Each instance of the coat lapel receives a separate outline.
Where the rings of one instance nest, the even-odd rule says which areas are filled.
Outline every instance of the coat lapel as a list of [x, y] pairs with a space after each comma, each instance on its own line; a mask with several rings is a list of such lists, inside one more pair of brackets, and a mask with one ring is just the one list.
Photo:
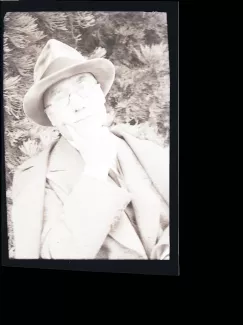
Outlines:
[[52, 180], [56, 184], [68, 195], [79, 179], [79, 175], [81, 175], [84, 166], [84, 162], [81, 156], [77, 150], [69, 144], [69, 143], [65, 138], [61, 137], [57, 144], [53, 149], [50, 156], [48, 167], [48, 178]]
[[119, 162], [123, 173], [124, 180], [128, 190], [132, 195], [132, 204], [134, 209], [136, 222], [141, 240], [148, 256], [150, 256], [150, 253], [157, 239], [160, 224], [161, 202], [158, 194], [154, 190], [150, 180], [147, 176], [143, 168], [137, 160], [133, 152], [125, 142], [126, 141], [121, 141], [119, 146], [118, 155]]
[[167, 205], [169, 205], [169, 177], [170, 173], [169, 168], [170, 164], [169, 157], [169, 147], [163, 148], [156, 144], [151, 141], [145, 140], [141, 140], [137, 138], [122, 130], [121, 126], [116, 126], [112, 128], [112, 132], [119, 137], [125, 140], [125, 141], [132, 150], [136, 156], [146, 172], [153, 183], [156, 189], [159, 193]]

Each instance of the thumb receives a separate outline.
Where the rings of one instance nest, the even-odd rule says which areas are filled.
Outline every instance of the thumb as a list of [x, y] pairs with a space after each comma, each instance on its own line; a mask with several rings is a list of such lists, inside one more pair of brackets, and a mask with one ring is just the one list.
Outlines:
[[83, 153], [88, 150], [89, 144], [89, 142], [81, 136], [78, 133], [74, 126], [70, 125], [71, 124], [66, 124], [66, 126], [69, 132], [72, 139], [73, 143], [75, 143], [76, 147], [80, 148], [78, 150]]

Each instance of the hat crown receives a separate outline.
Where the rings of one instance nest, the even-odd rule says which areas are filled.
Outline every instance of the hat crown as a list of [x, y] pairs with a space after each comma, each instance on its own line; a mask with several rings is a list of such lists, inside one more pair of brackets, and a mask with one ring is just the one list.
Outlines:
[[83, 55], [73, 48], [59, 41], [54, 39], [50, 39], [46, 44], [42, 50], [36, 62], [34, 69], [34, 82], [36, 82], [40, 80], [43, 76], [45, 72], [50, 65], [52, 63], [56, 60], [61, 58], [65, 58], [77, 60], [85, 62], [87, 60]]

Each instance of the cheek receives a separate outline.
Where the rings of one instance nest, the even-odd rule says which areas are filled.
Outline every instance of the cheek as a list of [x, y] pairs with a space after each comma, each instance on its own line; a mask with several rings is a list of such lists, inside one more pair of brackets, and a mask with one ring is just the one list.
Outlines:
[[92, 116], [93, 116], [93, 119], [103, 123], [105, 120], [107, 115], [106, 108], [104, 105], [101, 105], [95, 109]]

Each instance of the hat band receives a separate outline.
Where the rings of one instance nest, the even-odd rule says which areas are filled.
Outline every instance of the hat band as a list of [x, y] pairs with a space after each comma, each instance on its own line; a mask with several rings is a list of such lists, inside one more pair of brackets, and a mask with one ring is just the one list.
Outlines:
[[48, 67], [45, 71], [41, 78], [42, 79], [47, 77], [59, 71], [74, 65], [87, 62], [85, 61], [87, 60], [83, 61], [82, 59], [80, 60], [71, 59], [66, 57], [62, 57], [54, 60]]

